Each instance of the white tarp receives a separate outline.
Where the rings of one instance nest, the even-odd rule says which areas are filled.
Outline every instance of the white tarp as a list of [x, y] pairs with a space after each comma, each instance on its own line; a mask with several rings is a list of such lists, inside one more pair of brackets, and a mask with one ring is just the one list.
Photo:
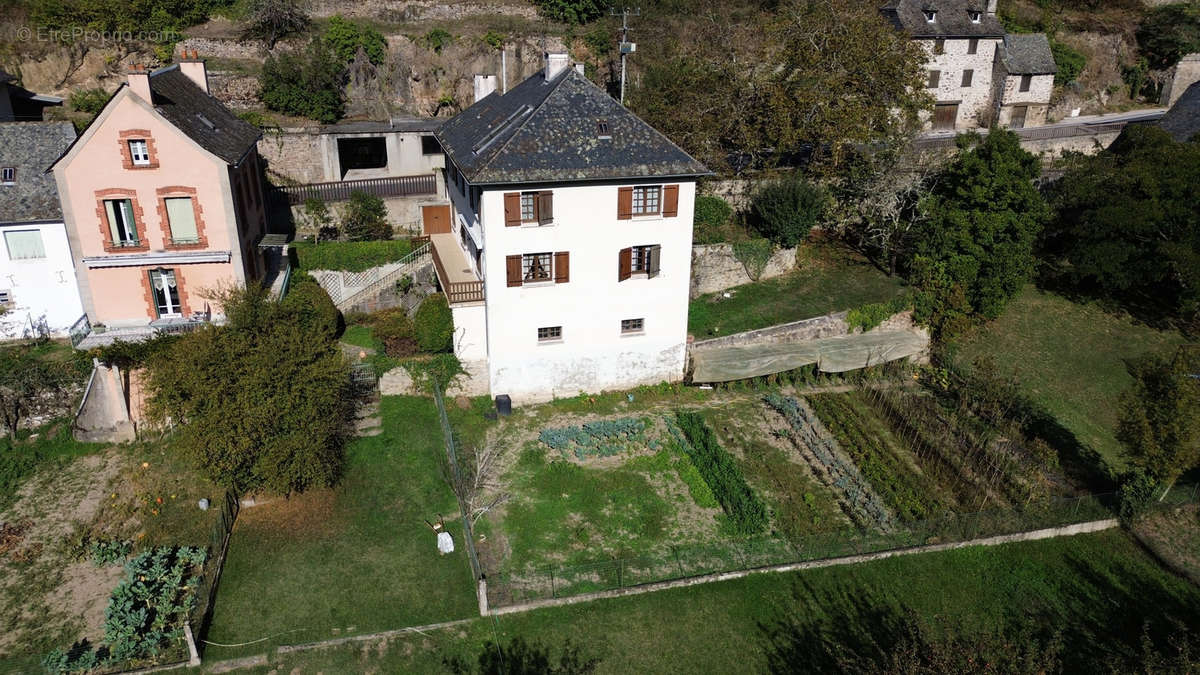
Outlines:
[[731, 381], [783, 372], [814, 363], [823, 372], [845, 372], [915, 355], [925, 350], [929, 342], [928, 335], [914, 331], [888, 331], [839, 336], [792, 343], [771, 343], [759, 345], [695, 350], [692, 355], [694, 366], [692, 381], [698, 383]]
[[439, 553], [445, 555], [454, 551], [454, 545], [453, 540], [450, 534], [444, 531], [437, 533], [437, 546]]

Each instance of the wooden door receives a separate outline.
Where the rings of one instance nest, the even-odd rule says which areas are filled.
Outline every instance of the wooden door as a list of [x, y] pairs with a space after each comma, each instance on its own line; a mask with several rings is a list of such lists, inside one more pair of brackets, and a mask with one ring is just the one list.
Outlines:
[[1027, 114], [1028, 106], [1024, 105], [1019, 105], [1012, 108], [1009, 127], [1015, 129], [1019, 129], [1024, 127]]
[[450, 205], [428, 205], [422, 207], [423, 233], [427, 235], [447, 233], [451, 233], [450, 222]]
[[958, 104], [937, 104], [935, 107], [933, 128], [936, 130], [953, 130], [956, 124]]

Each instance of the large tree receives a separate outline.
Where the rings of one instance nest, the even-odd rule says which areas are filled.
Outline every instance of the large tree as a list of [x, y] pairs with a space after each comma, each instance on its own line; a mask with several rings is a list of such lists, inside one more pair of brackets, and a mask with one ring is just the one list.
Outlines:
[[58, 410], [66, 404], [70, 393], [70, 386], [77, 376], [70, 362], [45, 357], [37, 352], [36, 348], [28, 345], [0, 348], [0, 418], [10, 438], [14, 438], [21, 423], [37, 412]]
[[1019, 138], [1010, 131], [994, 129], [985, 136], [967, 135], [960, 137], [960, 154], [942, 173], [924, 208], [927, 217], [917, 233], [909, 271], [920, 290], [917, 311], [941, 330], [955, 332], [974, 317], [993, 318], [999, 316], [1008, 300], [1027, 282], [1034, 268], [1033, 246], [1050, 211], [1033, 182], [1040, 174], [1040, 160], [1020, 147]]
[[218, 299], [228, 318], [225, 326], [207, 326], [180, 339], [174, 346], [151, 357], [149, 368], [150, 411], [154, 419], [179, 425], [176, 443], [214, 482], [236, 490], [262, 489], [282, 494], [335, 483], [343, 465], [343, 446], [352, 414], [348, 367], [329, 332], [311, 317], [319, 312], [302, 311], [291, 302], [275, 303], [261, 287], [223, 292]]
[[1175, 317], [1191, 320], [1200, 310], [1200, 199], [1195, 198], [1200, 180], [1200, 142], [1178, 143], [1157, 126], [1133, 125], [1105, 152], [1091, 157], [1077, 157], [1051, 192], [1056, 215], [1047, 230], [1044, 242], [1047, 253], [1059, 260], [1062, 277], [1081, 291], [1118, 301], [1151, 318]]
[[1162, 484], [1170, 485], [1183, 473], [1200, 465], [1200, 350], [1184, 347], [1171, 359], [1150, 356], [1130, 366], [1135, 381], [1133, 387], [1123, 395], [1117, 437], [1124, 444], [1129, 462]]

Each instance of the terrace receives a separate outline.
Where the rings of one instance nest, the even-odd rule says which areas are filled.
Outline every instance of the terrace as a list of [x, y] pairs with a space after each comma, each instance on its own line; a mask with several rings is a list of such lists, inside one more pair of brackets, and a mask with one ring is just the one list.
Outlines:
[[464, 305], [484, 302], [484, 283], [467, 257], [466, 253], [453, 234], [445, 233], [427, 235], [430, 241], [439, 283], [445, 292], [449, 303], [453, 305]]

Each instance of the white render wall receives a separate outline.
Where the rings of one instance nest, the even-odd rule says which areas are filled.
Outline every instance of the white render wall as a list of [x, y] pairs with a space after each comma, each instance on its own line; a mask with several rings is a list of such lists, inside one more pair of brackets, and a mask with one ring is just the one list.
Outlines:
[[[0, 339], [21, 338], [32, 322], [37, 323], [44, 317], [52, 335], [59, 337], [65, 336], [72, 324], [82, 316], [83, 310], [76, 279], [74, 263], [63, 222], [7, 224], [0, 226], [0, 290], [9, 290], [14, 303], [7, 312], [0, 316]], [[3, 232], [39, 230], [47, 257], [37, 259], [11, 260]]]
[[[926, 89], [940, 103], [958, 102], [959, 106], [955, 128], [968, 129], [980, 126], [980, 117], [990, 115], [992, 103], [992, 89], [993, 64], [996, 50], [1001, 41], [997, 38], [979, 38], [977, 53], [973, 55], [967, 53], [969, 49], [969, 39], [951, 38], [944, 41], [944, 54], [934, 55], [934, 40], [924, 39], [920, 41], [928, 56], [926, 71], [940, 70], [939, 86], [935, 89]], [[974, 72], [971, 87], [961, 87], [963, 71], [971, 68]]]
[[453, 339], [454, 353], [462, 361], [482, 361], [487, 359], [487, 340], [486, 309], [484, 303], [473, 303], [464, 305], [453, 305], [451, 309], [454, 328]]
[[[503, 194], [517, 189], [484, 190], [481, 199], [487, 338], [491, 394], [507, 394], [520, 403], [682, 379], [685, 361], [695, 183], [691, 181], [649, 181], [626, 184], [679, 184], [678, 216], [617, 220], [618, 184], [553, 187], [554, 224], [546, 226], [505, 227]], [[506, 256], [515, 254], [570, 251], [570, 282], [507, 287]], [[628, 246], [661, 244], [661, 272], [653, 279], [635, 277], [618, 283], [618, 252]], [[537, 328], [562, 325], [563, 340], [551, 343], [538, 342]], [[621, 335], [621, 319], [645, 318], [644, 334]]]

